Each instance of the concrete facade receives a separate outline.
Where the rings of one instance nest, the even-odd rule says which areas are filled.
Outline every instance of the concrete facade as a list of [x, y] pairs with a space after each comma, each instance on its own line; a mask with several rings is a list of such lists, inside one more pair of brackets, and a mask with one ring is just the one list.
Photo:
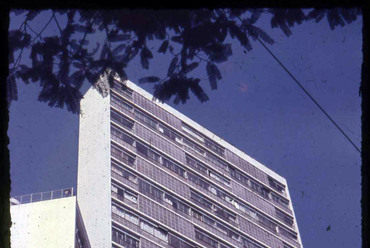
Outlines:
[[111, 247], [111, 215], [110, 192], [110, 130], [109, 97], [103, 98], [94, 88], [90, 88], [84, 96], [84, 98], [81, 102], [81, 112], [79, 120], [79, 140], [78, 163], [77, 197], [82, 217], [85, 223], [89, 228], [86, 229], [92, 247], [106, 248]]

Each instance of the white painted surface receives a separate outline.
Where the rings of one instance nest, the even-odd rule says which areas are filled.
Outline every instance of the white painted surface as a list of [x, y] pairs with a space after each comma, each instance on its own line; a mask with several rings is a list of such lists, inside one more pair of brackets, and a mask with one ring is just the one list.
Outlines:
[[10, 210], [12, 219], [11, 236], [11, 248], [50, 248], [74, 248], [76, 220], [76, 197], [70, 197], [57, 199], [18, 205], [11, 206]]
[[78, 168], [77, 197], [81, 213], [92, 248], [106, 248], [111, 247], [111, 209], [110, 176], [110, 119], [109, 96], [104, 98], [94, 88], [90, 88], [85, 95], [81, 103], [81, 109], [79, 131], [79, 147]]

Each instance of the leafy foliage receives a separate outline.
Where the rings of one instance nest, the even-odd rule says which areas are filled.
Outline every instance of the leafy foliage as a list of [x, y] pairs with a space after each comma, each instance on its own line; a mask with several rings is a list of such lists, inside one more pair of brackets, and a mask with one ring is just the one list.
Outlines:
[[[203, 63], [205, 67], [211, 88], [215, 90], [222, 76], [216, 64], [227, 61], [232, 54], [231, 44], [226, 42], [228, 34], [232, 39], [237, 39], [241, 46], [249, 52], [252, 48], [251, 39], [273, 44], [273, 39], [257, 25], [259, 19], [264, 13], [271, 17], [271, 27], [281, 29], [287, 37], [292, 34], [290, 27], [308, 20], [320, 21], [326, 16], [331, 28], [342, 26], [355, 20], [360, 13], [360, 9], [349, 9], [311, 10], [306, 16], [301, 9], [231, 9], [165, 10], [160, 11], [135, 9], [137, 10], [57, 10], [46, 12], [31, 10], [14, 10], [14, 14], [23, 16], [24, 20], [19, 29], [9, 31], [9, 62], [8, 91], [9, 101], [18, 99], [16, 83], [20, 80], [26, 83], [40, 83], [41, 89], [39, 100], [47, 102], [49, 106], [62, 107], [67, 106], [67, 109], [75, 113], [79, 111], [79, 102], [82, 97], [79, 89], [85, 80], [93, 85], [103, 73], [108, 72], [108, 80], [113, 81], [113, 73], [117, 73], [123, 80], [128, 79], [125, 70], [130, 62], [139, 54], [142, 69], [148, 69], [154, 56], [147, 43], [152, 40], [160, 40], [161, 44], [157, 52], [172, 57], [165, 77], [151, 76], [140, 79], [139, 83], [153, 83], [155, 89], [154, 96], [161, 101], [167, 101], [174, 97], [174, 103], [185, 103], [189, 96], [189, 90], [202, 102], [209, 99], [200, 84], [200, 79], [188, 76]], [[38, 34], [32, 27], [32, 20], [45, 13], [50, 13], [50, 19]], [[95, 46], [89, 45], [89, 34], [105, 33], [105, 41]], [[51, 22], [59, 28], [59, 35], [44, 36], [44, 31]], [[32, 65], [22, 64], [21, 60], [24, 49], [29, 51]], [[63, 20], [64, 25], [60, 25], [59, 19]]]

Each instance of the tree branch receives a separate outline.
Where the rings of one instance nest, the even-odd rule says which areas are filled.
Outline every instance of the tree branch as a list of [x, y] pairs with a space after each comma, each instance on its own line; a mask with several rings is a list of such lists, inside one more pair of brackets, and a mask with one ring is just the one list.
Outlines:
[[61, 36], [63, 36], [63, 32], [61, 28], [57, 19], [56, 18], [54, 11], [52, 13], [52, 17], [57, 25], [58, 28], [60, 32]]
[[32, 41], [33, 44], [34, 42], [37, 38], [44, 39], [41, 36], [41, 35], [43, 32], [47, 27], [49, 25], [53, 18], [53, 16], [51, 16], [49, 20], [39, 33], [38, 33], [32, 29], [32, 28], [28, 23], [28, 21], [26, 24], [30, 29], [32, 32], [36, 34], [36, 36]]

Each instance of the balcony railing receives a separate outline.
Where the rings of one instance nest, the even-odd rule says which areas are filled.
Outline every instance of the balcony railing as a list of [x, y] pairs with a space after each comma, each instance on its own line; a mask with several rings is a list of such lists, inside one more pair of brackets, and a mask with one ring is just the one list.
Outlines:
[[17, 205], [35, 202], [57, 199], [61, 198], [70, 197], [74, 195], [73, 187], [69, 188], [68, 188], [50, 191], [44, 192], [35, 193], [18, 196], [13, 197], [10, 199], [11, 205]]

